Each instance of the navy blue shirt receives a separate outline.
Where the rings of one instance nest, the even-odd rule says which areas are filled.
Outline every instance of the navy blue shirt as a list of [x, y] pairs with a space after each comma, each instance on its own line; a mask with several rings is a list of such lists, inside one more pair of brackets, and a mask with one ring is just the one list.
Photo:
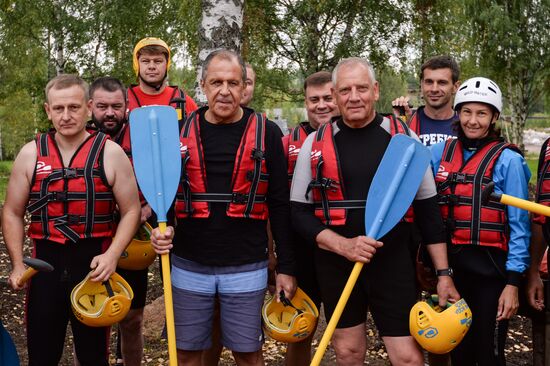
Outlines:
[[456, 136], [456, 132], [452, 126], [453, 122], [458, 119], [456, 113], [451, 119], [441, 120], [436, 120], [432, 119], [426, 115], [423, 108], [419, 108], [417, 112], [420, 122], [420, 129], [419, 138], [422, 144], [426, 146], [430, 146]]

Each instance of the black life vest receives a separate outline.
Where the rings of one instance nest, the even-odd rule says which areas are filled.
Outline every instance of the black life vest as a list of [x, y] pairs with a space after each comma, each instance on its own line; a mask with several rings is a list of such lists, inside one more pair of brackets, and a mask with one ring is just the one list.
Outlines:
[[29, 236], [34, 239], [45, 239], [64, 244], [69, 240], [75, 242], [80, 239], [89, 238], [112, 237], [114, 233], [114, 216], [115, 204], [112, 190], [106, 179], [104, 169], [101, 162], [106, 141], [108, 137], [100, 132], [93, 133], [82, 143], [73, 156], [68, 167], [64, 166], [61, 154], [55, 140], [54, 131], [46, 134], [39, 134], [36, 139], [37, 153], [37, 159], [27, 209], [31, 216], [31, 223], [28, 230]]

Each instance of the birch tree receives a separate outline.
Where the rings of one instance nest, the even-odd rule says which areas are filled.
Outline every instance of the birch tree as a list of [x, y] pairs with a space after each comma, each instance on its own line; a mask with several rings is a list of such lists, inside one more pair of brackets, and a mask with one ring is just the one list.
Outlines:
[[225, 48], [240, 53], [241, 49], [242, 41], [243, 11], [244, 0], [202, 0], [202, 15], [198, 33], [199, 37], [198, 54], [197, 81], [195, 91], [195, 99], [200, 103], [206, 103], [206, 98], [202, 92], [200, 85], [202, 70], [202, 64], [208, 55], [213, 51], [220, 48]]

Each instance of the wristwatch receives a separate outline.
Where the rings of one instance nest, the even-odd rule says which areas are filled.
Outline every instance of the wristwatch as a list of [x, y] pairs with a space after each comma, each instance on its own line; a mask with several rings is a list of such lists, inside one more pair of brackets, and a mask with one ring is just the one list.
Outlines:
[[439, 276], [448, 276], [452, 278], [454, 273], [452, 268], [448, 267], [450, 268], [436, 270], [436, 275]]

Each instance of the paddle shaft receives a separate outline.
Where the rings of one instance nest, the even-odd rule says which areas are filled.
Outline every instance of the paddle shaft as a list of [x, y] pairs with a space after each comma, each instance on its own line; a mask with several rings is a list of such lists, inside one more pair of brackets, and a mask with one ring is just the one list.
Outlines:
[[550, 217], [550, 207], [540, 204], [536, 203], [516, 197], [504, 194], [498, 194], [492, 193], [491, 198], [504, 204], [516, 207], [531, 212], [549, 217]]
[[[163, 254], [161, 257], [162, 267], [163, 285], [165, 300], [166, 322], [168, 342], [169, 360], [170, 366], [177, 366], [177, 352], [176, 348], [175, 325], [173, 305], [171, 280], [170, 273], [170, 269], [169, 254]], [[161, 233], [164, 233], [166, 229], [166, 222], [159, 222], [159, 229]]]
[[[360, 262], [356, 262], [333, 313], [310, 365], [317, 366], [320, 364], [329, 342], [336, 328], [338, 322], [341, 316], [361, 271], [363, 267], [364, 263]], [[367, 237], [376, 238], [380, 228], [389, 209], [401, 182], [407, 171], [408, 165], [414, 155], [415, 147], [411, 145], [406, 150], [402, 158], [401, 163], [396, 173], [392, 178], [385, 195], [377, 212], [376, 217], [371, 228], [368, 228]], [[367, 207], [366, 209], [376, 209]]]

